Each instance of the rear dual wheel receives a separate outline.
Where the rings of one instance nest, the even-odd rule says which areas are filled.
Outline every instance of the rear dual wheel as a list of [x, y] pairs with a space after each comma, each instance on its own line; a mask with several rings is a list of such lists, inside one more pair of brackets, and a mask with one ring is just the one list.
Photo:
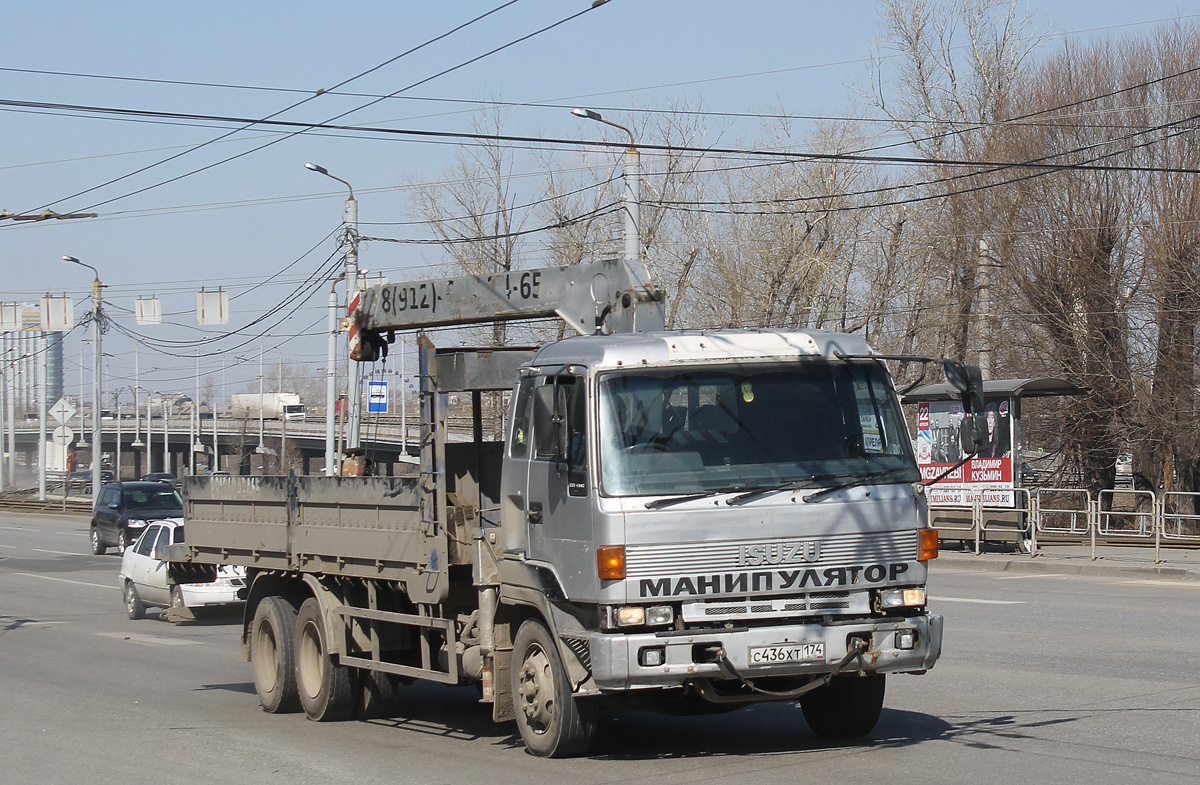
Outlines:
[[357, 680], [355, 671], [332, 661], [324, 620], [318, 600], [309, 597], [300, 607], [296, 621], [295, 648], [295, 681], [300, 704], [308, 718], [317, 721], [336, 721], [349, 719], [355, 709]]
[[303, 709], [308, 718], [317, 721], [338, 721], [355, 716], [366, 719], [388, 716], [395, 704], [399, 680], [395, 675], [374, 671], [357, 671], [334, 662], [330, 654], [320, 602], [311, 597], [298, 608], [284, 597], [272, 596], [262, 600], [256, 611], [251, 630], [251, 652], [256, 690], [264, 711], [271, 713], [294, 712]]
[[289, 713], [300, 709], [295, 673], [296, 666], [295, 645], [297, 607], [283, 597], [271, 596], [263, 599], [257, 607], [251, 628], [251, 656], [256, 690], [263, 710], [269, 713]]

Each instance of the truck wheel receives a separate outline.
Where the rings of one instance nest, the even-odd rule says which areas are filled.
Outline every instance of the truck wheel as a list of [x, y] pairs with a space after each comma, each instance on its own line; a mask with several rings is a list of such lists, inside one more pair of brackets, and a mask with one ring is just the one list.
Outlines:
[[264, 711], [268, 713], [284, 713], [295, 712], [300, 708], [295, 678], [295, 638], [297, 610], [292, 603], [282, 597], [270, 596], [262, 599], [256, 610], [251, 627], [251, 656], [256, 690]]
[[881, 673], [863, 677], [834, 677], [827, 686], [803, 695], [800, 701], [805, 719], [814, 733], [821, 738], [844, 738], [864, 736], [875, 727], [882, 709], [885, 691], [885, 676]]
[[127, 580], [124, 582], [123, 591], [128, 617], [134, 620], [142, 618], [145, 612], [145, 606], [131, 581]]
[[355, 706], [354, 681], [355, 673], [349, 668], [335, 663], [330, 656], [323, 615], [318, 600], [309, 597], [300, 608], [296, 622], [295, 647], [295, 679], [301, 705], [308, 718], [315, 721], [338, 721], [350, 718]]
[[104, 555], [107, 551], [107, 546], [101, 541], [98, 528], [94, 523], [90, 528], [90, 532], [91, 548], [94, 555]]
[[516, 719], [522, 739], [530, 753], [544, 757], [570, 757], [585, 754], [592, 744], [596, 730], [596, 705], [594, 701], [574, 698], [565, 668], [553, 638], [541, 621], [528, 620], [521, 624], [515, 639], [510, 677]]
[[391, 716], [397, 700], [399, 679], [396, 675], [380, 671], [362, 670], [359, 674], [361, 687], [358, 692], [358, 702], [354, 714], [358, 719], [377, 719]]

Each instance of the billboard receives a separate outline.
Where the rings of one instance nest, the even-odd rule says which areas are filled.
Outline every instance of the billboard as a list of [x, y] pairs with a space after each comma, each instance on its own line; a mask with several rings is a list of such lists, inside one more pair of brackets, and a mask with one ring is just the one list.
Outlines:
[[985, 400], [985, 443], [978, 453], [960, 466], [950, 471], [963, 457], [960, 446], [959, 433], [963, 417], [963, 407], [960, 401], [922, 402], [918, 404], [917, 441], [917, 460], [924, 480], [928, 482], [949, 471], [943, 479], [927, 487], [926, 493], [931, 506], [971, 506], [977, 497], [988, 506], [1015, 506], [1013, 459], [1014, 429], [1011, 398]]

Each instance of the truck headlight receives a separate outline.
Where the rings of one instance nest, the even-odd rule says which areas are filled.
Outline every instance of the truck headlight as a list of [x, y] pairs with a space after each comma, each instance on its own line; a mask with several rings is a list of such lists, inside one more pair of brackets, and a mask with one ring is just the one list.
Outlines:
[[878, 591], [876, 598], [878, 612], [903, 608], [924, 606], [926, 602], [926, 592], [924, 588], [884, 589]]
[[647, 607], [637, 606], [625, 606], [613, 607], [609, 609], [608, 618], [612, 627], [661, 626], [671, 625], [674, 621], [674, 609], [668, 605]]

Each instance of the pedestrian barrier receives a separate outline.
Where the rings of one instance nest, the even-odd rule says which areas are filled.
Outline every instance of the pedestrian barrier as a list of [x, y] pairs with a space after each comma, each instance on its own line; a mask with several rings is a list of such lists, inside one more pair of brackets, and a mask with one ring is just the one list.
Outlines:
[[1160, 511], [1162, 536], [1165, 540], [1195, 540], [1200, 538], [1200, 492], [1164, 492]]
[[1155, 563], [1161, 563], [1161, 545], [1200, 547], [1200, 492], [1166, 492], [1158, 495], [1152, 491], [1125, 489], [1104, 489], [1095, 492], [1078, 488], [1039, 488], [1034, 490], [1014, 489], [1014, 506], [986, 505], [979, 496], [971, 506], [938, 506], [930, 508], [941, 538], [974, 541], [975, 553], [981, 553], [983, 544], [992, 540], [1009, 539], [1016, 531], [1019, 545], [1033, 557], [1037, 555], [1040, 541], [1071, 542], [1091, 545], [1091, 559], [1098, 559], [1098, 549], [1106, 545], [1140, 544], [1155, 547]]

